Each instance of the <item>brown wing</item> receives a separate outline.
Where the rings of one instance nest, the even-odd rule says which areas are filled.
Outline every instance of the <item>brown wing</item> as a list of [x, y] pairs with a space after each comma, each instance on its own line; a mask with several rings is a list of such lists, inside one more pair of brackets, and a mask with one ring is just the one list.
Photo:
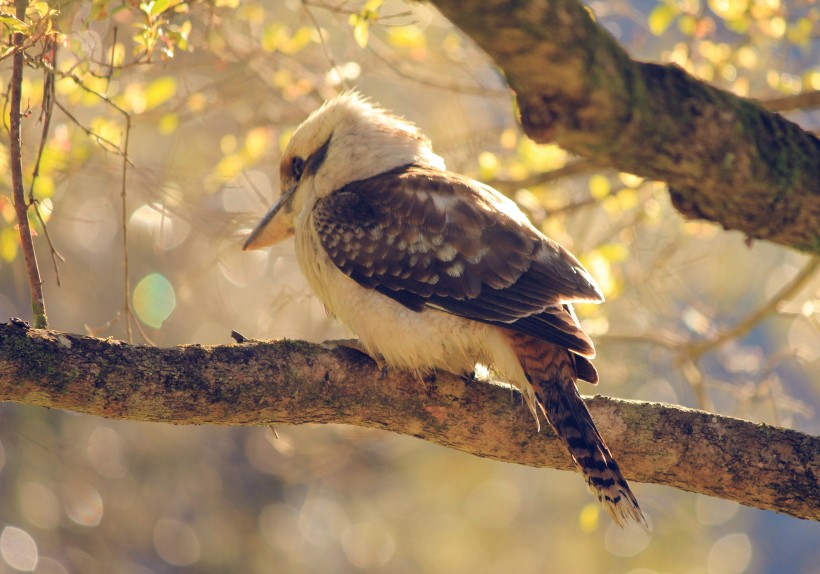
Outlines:
[[517, 207], [493, 189], [459, 175], [410, 164], [367, 179], [353, 182], [317, 201], [312, 215], [321, 242], [334, 264], [361, 285], [376, 290], [419, 312], [431, 307], [476, 320], [499, 325], [561, 345], [581, 355], [594, 356], [592, 341], [580, 328], [568, 303], [572, 301], [603, 301], [599, 288], [573, 255], [532, 227]]

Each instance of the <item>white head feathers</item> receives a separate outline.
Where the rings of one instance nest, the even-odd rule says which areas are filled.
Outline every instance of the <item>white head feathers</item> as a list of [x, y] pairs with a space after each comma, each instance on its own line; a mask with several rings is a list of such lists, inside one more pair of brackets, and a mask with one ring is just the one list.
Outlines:
[[419, 163], [444, 170], [444, 161], [432, 151], [431, 143], [414, 124], [377, 106], [355, 91], [347, 91], [325, 103], [305, 120], [294, 133], [282, 159], [282, 174], [291, 169], [294, 158], [299, 157], [306, 161], [313, 154], [327, 144], [326, 155], [310, 174], [315, 178], [313, 185], [316, 197], [322, 197], [350, 182], [369, 177], [409, 163]]

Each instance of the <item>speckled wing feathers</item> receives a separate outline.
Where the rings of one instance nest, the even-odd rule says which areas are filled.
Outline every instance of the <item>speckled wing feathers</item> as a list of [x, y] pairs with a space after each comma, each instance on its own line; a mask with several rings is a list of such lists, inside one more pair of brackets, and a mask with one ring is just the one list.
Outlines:
[[580, 328], [567, 302], [575, 300], [603, 300], [600, 291], [575, 258], [560, 246], [538, 233], [515, 212], [505, 210], [504, 201], [493, 190], [460, 175], [410, 164], [364, 180], [353, 182], [317, 201], [312, 215], [321, 242], [334, 264], [364, 287], [374, 289], [417, 311], [432, 307], [479, 321], [496, 324], [556, 343], [584, 356], [595, 356], [591, 340]]

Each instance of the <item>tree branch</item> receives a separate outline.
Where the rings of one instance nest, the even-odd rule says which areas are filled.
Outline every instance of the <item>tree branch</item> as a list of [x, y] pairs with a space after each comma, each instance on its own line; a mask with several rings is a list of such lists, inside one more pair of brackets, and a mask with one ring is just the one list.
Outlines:
[[[11, 97], [10, 120], [10, 144], [9, 151], [13, 201], [18, 222], [18, 231], [31, 293], [32, 311], [36, 327], [47, 328], [47, 318], [40, 274], [28, 219], [28, 204], [25, 199], [23, 179], [22, 156], [22, 136], [21, 121], [23, 116], [21, 103], [22, 93], [24, 55], [22, 51], [14, 53], [12, 64], [12, 74], [10, 84]], [[25, 21], [28, 0], [15, 0], [17, 20]], [[13, 43], [16, 48], [22, 46], [26, 37], [23, 33], [15, 32], [13, 36]]]
[[504, 73], [516, 95], [524, 131], [537, 142], [554, 142], [594, 162], [668, 183], [674, 205], [685, 216], [713, 221], [754, 238], [765, 239], [809, 252], [820, 252], [820, 139], [754, 101], [739, 97], [697, 80], [675, 65], [662, 65], [633, 61], [602, 26], [593, 21], [583, 5], [576, 0], [512, 2], [508, 0], [434, 0], [440, 11], [484, 49]]
[[[196, 345], [165, 348], [130, 345], [123, 342], [28, 328], [21, 320], [0, 325], [0, 396], [2, 400], [65, 409], [112, 418], [192, 424], [249, 425], [320, 423], [341, 423], [395, 431], [479, 456], [531, 466], [572, 469], [569, 457], [550, 431], [536, 432], [529, 411], [509, 388], [481, 383], [467, 383], [451, 374], [439, 374], [435, 383], [392, 370], [382, 379], [379, 368], [368, 358], [350, 349], [294, 341], [260, 342], [209, 347]], [[587, 403], [628, 479], [671, 486], [820, 521], [820, 439], [806, 434], [674, 406], [593, 397]]]

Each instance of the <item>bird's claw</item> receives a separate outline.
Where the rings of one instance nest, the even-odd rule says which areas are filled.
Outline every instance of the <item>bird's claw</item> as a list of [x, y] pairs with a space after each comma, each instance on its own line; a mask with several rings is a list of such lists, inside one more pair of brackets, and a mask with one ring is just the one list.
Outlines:
[[373, 361], [380, 370], [379, 381], [383, 380], [387, 375], [388, 369], [388, 364], [381, 355], [373, 356], [359, 339], [340, 339], [338, 340], [328, 340], [323, 343], [325, 344], [348, 348], [356, 351], [366, 356]]

